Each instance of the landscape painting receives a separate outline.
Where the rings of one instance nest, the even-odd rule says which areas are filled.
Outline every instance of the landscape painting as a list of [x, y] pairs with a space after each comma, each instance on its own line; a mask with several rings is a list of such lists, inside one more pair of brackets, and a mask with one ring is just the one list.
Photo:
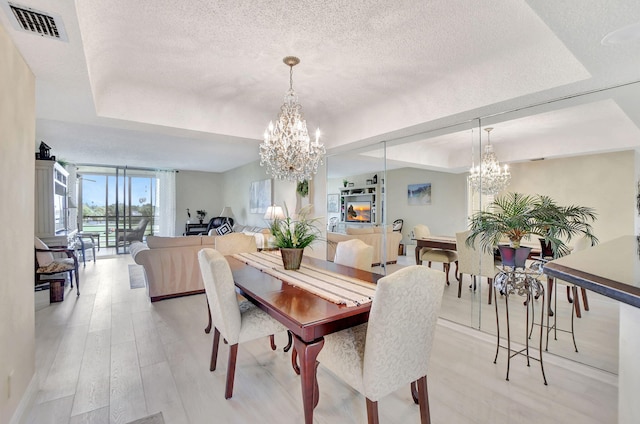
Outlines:
[[424, 183], [420, 184], [408, 184], [408, 205], [426, 205], [431, 204], [431, 183]]

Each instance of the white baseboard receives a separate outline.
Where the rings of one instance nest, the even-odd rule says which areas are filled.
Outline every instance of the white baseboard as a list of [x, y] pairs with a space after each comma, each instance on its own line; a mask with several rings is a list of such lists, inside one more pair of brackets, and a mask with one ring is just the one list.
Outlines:
[[36, 397], [38, 391], [39, 385], [39, 379], [36, 371], [33, 376], [14, 413], [8, 424], [26, 424], [28, 416], [28, 413], [31, 409]]

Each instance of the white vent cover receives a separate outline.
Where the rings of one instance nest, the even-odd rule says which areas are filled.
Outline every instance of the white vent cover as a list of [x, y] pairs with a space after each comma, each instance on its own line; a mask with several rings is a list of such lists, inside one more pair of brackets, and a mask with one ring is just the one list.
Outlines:
[[42, 37], [50, 38], [64, 41], [68, 41], [67, 35], [61, 18], [57, 15], [40, 11], [24, 6], [19, 5], [12, 2], [2, 1], [0, 4], [7, 14], [14, 29], [38, 35]]

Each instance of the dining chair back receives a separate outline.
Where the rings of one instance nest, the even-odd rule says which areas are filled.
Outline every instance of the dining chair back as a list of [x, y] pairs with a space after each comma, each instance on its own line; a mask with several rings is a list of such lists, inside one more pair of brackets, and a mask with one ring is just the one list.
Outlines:
[[[458, 255], [456, 251], [443, 249], [422, 247], [420, 250], [418, 257], [421, 262], [427, 262], [428, 266], [431, 267], [432, 262], [441, 262], [446, 276], [446, 284], [449, 285], [449, 276], [448, 278], [451, 263], [456, 263], [456, 268], [455, 272], [456, 280], [458, 277]], [[431, 234], [428, 226], [422, 224], [418, 224], [413, 229], [415, 239], [428, 238]]]
[[229, 264], [221, 253], [211, 248], [206, 248], [198, 251], [198, 260], [204, 283], [206, 295], [215, 330], [214, 334], [210, 367], [211, 371], [215, 371], [220, 334], [230, 345], [228, 361], [225, 394], [225, 399], [232, 397], [238, 344], [276, 333], [286, 331], [286, 327], [252, 304], [240, 307], [236, 294], [234, 281]]
[[496, 266], [495, 259], [493, 253], [484, 251], [481, 246], [479, 238], [476, 239], [473, 246], [468, 246], [466, 240], [472, 231], [456, 232], [456, 248], [458, 255], [459, 272], [458, 279], [458, 298], [461, 298], [461, 291], [463, 275], [467, 274], [473, 277], [472, 287], [475, 292], [477, 277], [486, 277], [489, 285], [488, 298], [488, 304], [492, 304], [492, 296], [493, 280], [499, 270]]
[[372, 265], [374, 250], [373, 246], [368, 245], [360, 239], [353, 239], [342, 242], [339, 242], [336, 247], [336, 252], [334, 260], [335, 263], [347, 266], [364, 270], [370, 270]]
[[[366, 397], [369, 423], [378, 422], [377, 401], [405, 385], [411, 385], [415, 401], [420, 404], [421, 420], [423, 424], [430, 422], [426, 379], [436, 326], [444, 289], [444, 273], [414, 264], [382, 278], [378, 281], [375, 296], [372, 303], [368, 323], [325, 336], [324, 346], [318, 356], [318, 361]], [[414, 389], [417, 383], [417, 396]]]

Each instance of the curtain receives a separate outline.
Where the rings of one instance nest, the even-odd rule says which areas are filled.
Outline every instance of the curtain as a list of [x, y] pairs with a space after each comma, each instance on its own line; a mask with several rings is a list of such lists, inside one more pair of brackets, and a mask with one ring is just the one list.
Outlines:
[[175, 171], [156, 171], [156, 176], [158, 180], [157, 189], [157, 194], [158, 220], [159, 236], [175, 236], [176, 206], [176, 188]]

